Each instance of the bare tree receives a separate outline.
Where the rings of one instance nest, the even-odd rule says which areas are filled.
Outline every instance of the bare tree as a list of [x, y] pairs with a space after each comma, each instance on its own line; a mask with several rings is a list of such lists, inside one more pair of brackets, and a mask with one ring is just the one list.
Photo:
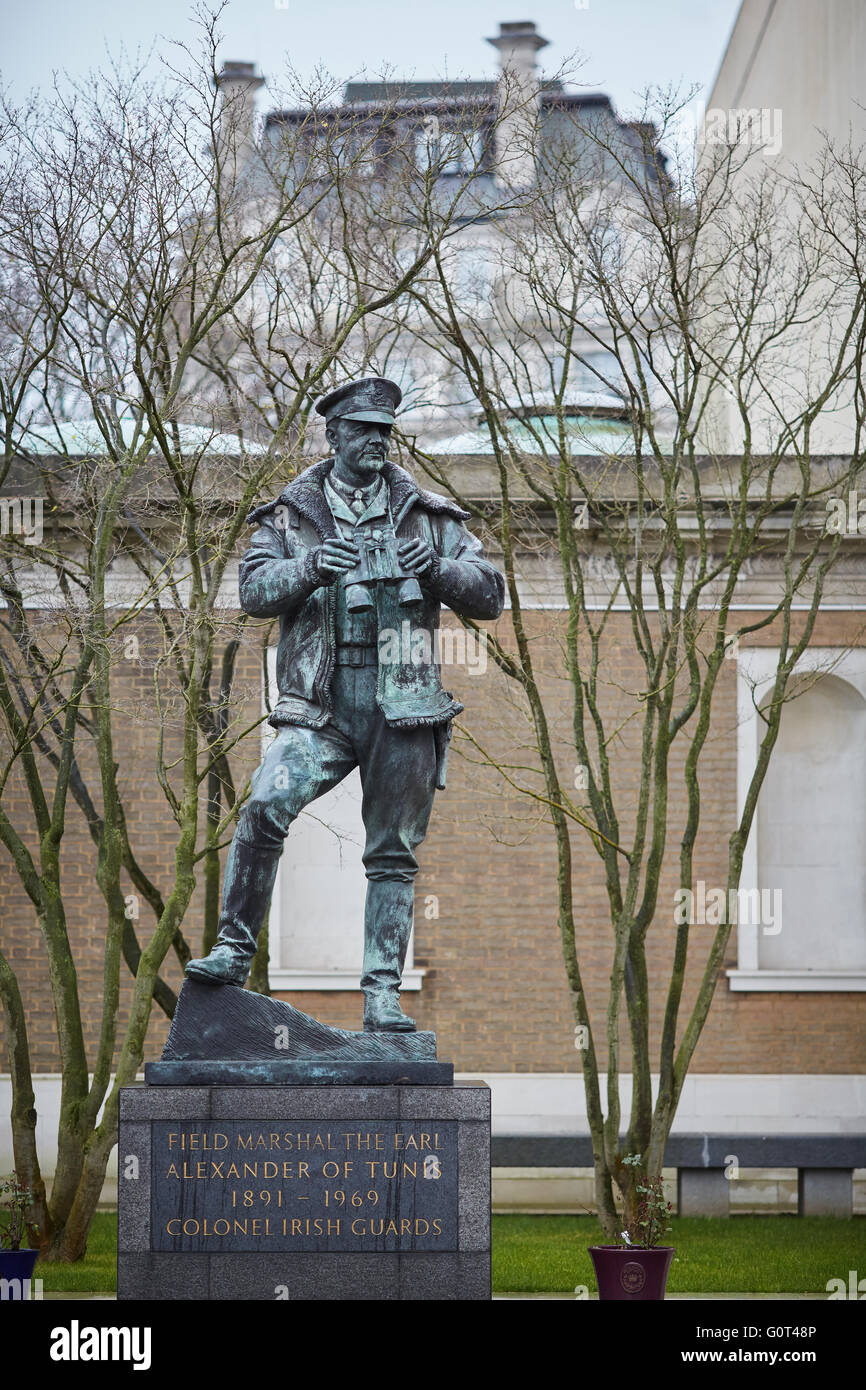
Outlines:
[[[692, 920], [675, 921], [663, 885], [692, 889], [701, 816], [701, 779], [724, 662], [733, 641], [770, 632], [778, 653], [771, 694], [759, 707], [762, 732], [757, 761], [729, 838], [726, 898], [739, 887], [744, 852], [786, 702], [798, 691], [797, 664], [807, 649], [842, 539], [826, 528], [828, 499], [854, 489], [863, 472], [864, 227], [866, 164], [860, 151], [827, 149], [816, 168], [774, 173], [742, 143], [713, 148], [696, 167], [685, 159], [671, 172], [659, 152], [679, 113], [668, 97], [623, 133], [563, 109], [555, 138], [535, 130], [537, 181], [511, 216], [499, 218], [486, 240], [487, 290], [470, 302], [453, 275], [454, 242], [438, 250], [409, 291], [417, 310], [398, 325], [415, 352], [469, 404], [465, 435], [447, 453], [424, 449], [407, 429], [404, 442], [411, 456], [484, 527], [501, 551], [510, 601], [508, 634], [488, 645], [523, 717], [527, 746], [483, 744], [464, 728], [461, 749], [547, 818], [556, 846], [559, 933], [582, 1060], [600, 1219], [609, 1240], [621, 1230], [615, 1193], [632, 1214], [636, 1169], [623, 1158], [640, 1154], [642, 1171], [658, 1175], [683, 1084], [708, 1014], [733, 923], [724, 912], [707, 949], [696, 946]], [[581, 892], [573, 866], [575, 836], [589, 836], [605, 886], [611, 930], [611, 973], [606, 1002], [588, 999], [580, 946]], [[815, 425], [842, 400], [853, 410], [850, 454], [835, 460], [814, 455]], [[531, 631], [525, 608], [540, 584], [561, 595], [562, 646]], [[649, 977], [646, 934], [655, 920], [676, 931], [668, 976]], [[774, 587], [765, 613], [735, 611], [742, 584], [758, 565]], [[617, 609], [626, 610], [631, 649], [621, 670], [609, 645]], [[454, 455], [484, 455], [491, 482], [487, 502], [467, 481], [467, 461]], [[738, 429], [733, 449], [714, 449], [720, 413]], [[697, 949], [700, 963], [694, 996], [684, 1005], [687, 968]], [[651, 1046], [650, 1007], [664, 1000], [658, 1043]], [[620, 1079], [632, 1074], [631, 1113], [621, 1114]], [[811, 351], [816, 324], [824, 330], [824, 351]], [[558, 677], [567, 682], [569, 708], [563, 716]]]
[[[236, 657], [244, 634], [229, 576], [253, 502], [283, 484], [308, 457], [311, 402], [337, 378], [343, 353], [365, 358], [364, 324], [401, 299], [457, 227], [478, 214], [471, 175], [443, 197], [435, 158], [422, 168], [415, 157], [418, 135], [395, 99], [361, 120], [339, 111], [335, 84], [324, 76], [286, 96], [293, 117], [265, 141], [253, 140], [244, 83], [226, 84], [217, 64], [216, 16], [201, 13], [202, 50], [179, 49], [177, 62], [159, 83], [119, 70], [20, 109], [5, 103], [2, 232], [5, 249], [1, 395], [5, 482], [43, 504], [49, 525], [39, 537], [10, 533], [3, 553], [0, 703], [6, 744], [0, 791], [21, 774], [29, 803], [23, 821], [0, 809], [0, 837], [32, 903], [49, 965], [62, 1077], [57, 1169], [49, 1198], [41, 1178], [25, 1004], [9, 959], [0, 955], [0, 980], [13, 1080], [12, 1128], [17, 1171], [37, 1195], [33, 1215], [46, 1256], [69, 1261], [81, 1257], [116, 1135], [119, 1089], [135, 1080], [154, 1001], [170, 1013], [175, 999], [159, 973], [170, 950], [189, 958], [181, 928], [201, 870], [205, 881], [204, 951], [215, 933], [219, 899], [219, 857], [246, 790], [234, 759], [238, 741], [262, 718], [235, 687]], [[147, 715], [156, 730], [155, 772], [171, 818], [175, 870], [163, 888], [145, 875], [121, 790], [131, 770], [120, 729], [123, 654], [145, 626], [156, 649]], [[86, 1053], [77, 970], [65, 913], [62, 847], [71, 797], [87, 824], [96, 851], [95, 878], [104, 908], [104, 983], [97, 1055]], [[152, 911], [151, 927], [130, 922], [121, 877], [124, 871]], [[122, 960], [135, 975], [128, 1021], [117, 1026]], [[267, 989], [263, 956], [254, 978]]]

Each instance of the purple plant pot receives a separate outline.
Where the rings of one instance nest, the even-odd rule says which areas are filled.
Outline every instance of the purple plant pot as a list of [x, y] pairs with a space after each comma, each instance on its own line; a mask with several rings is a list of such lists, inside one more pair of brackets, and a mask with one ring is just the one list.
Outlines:
[[0, 1278], [7, 1280], [18, 1280], [24, 1286], [32, 1277], [34, 1268], [39, 1255], [39, 1249], [22, 1248], [18, 1250], [0, 1249]]
[[589, 1249], [597, 1280], [599, 1299], [625, 1301], [664, 1301], [669, 1270], [675, 1251], [675, 1247], [659, 1247], [648, 1249], [634, 1247], [596, 1246]]

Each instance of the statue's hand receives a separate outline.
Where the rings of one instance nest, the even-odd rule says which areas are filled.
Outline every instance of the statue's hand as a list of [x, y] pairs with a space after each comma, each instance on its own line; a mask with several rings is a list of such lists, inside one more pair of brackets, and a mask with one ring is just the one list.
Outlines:
[[343, 538], [326, 540], [314, 553], [317, 572], [323, 584], [332, 584], [340, 574], [345, 574], [352, 570], [359, 562], [360, 554], [356, 544]]
[[403, 569], [407, 572], [414, 575], [421, 575], [427, 572], [433, 563], [435, 551], [424, 539], [417, 538], [401, 542], [398, 546], [398, 558]]

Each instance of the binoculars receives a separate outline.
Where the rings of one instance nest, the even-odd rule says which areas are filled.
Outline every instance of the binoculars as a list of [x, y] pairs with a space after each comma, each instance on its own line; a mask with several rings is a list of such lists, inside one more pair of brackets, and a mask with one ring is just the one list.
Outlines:
[[359, 562], [345, 577], [347, 609], [354, 612], [372, 609], [375, 605], [371, 586], [378, 582], [397, 584], [397, 602], [403, 608], [422, 602], [422, 593], [417, 578], [402, 569], [398, 556], [396, 536], [391, 528], [377, 528], [362, 535], [356, 534], [353, 539], [360, 552]]

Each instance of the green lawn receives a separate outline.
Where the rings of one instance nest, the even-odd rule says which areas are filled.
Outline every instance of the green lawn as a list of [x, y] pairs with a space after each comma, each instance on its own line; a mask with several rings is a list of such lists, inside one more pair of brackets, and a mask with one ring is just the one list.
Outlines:
[[[838, 1276], [847, 1280], [850, 1268], [866, 1272], [866, 1219], [841, 1220], [780, 1216], [744, 1217], [726, 1219], [675, 1219], [671, 1241], [677, 1249], [668, 1284], [670, 1292], [798, 1292], [825, 1293], [828, 1279]], [[595, 1281], [586, 1247], [601, 1240], [600, 1229], [594, 1217], [501, 1215], [493, 1217], [493, 1286], [495, 1292], [571, 1292], [580, 1284], [595, 1292]], [[112, 1292], [115, 1286], [116, 1213], [100, 1212], [93, 1222], [85, 1260], [75, 1265], [38, 1265], [35, 1272], [46, 1292]]]
[[[866, 1270], [866, 1219], [801, 1218], [777, 1216], [675, 1219], [668, 1243], [677, 1247], [668, 1282], [670, 1292], [798, 1292], [825, 1293], [827, 1281], [833, 1277], [848, 1278], [849, 1269]], [[595, 1293], [596, 1285], [587, 1246], [604, 1241], [595, 1217], [502, 1215], [493, 1217], [493, 1287], [496, 1292], [568, 1292], [583, 1284]]]
[[43, 1279], [43, 1292], [92, 1292], [97, 1293], [114, 1292], [116, 1288], [117, 1215], [115, 1211], [97, 1212], [90, 1229], [86, 1258], [74, 1264], [63, 1264], [38, 1262], [33, 1277]]

